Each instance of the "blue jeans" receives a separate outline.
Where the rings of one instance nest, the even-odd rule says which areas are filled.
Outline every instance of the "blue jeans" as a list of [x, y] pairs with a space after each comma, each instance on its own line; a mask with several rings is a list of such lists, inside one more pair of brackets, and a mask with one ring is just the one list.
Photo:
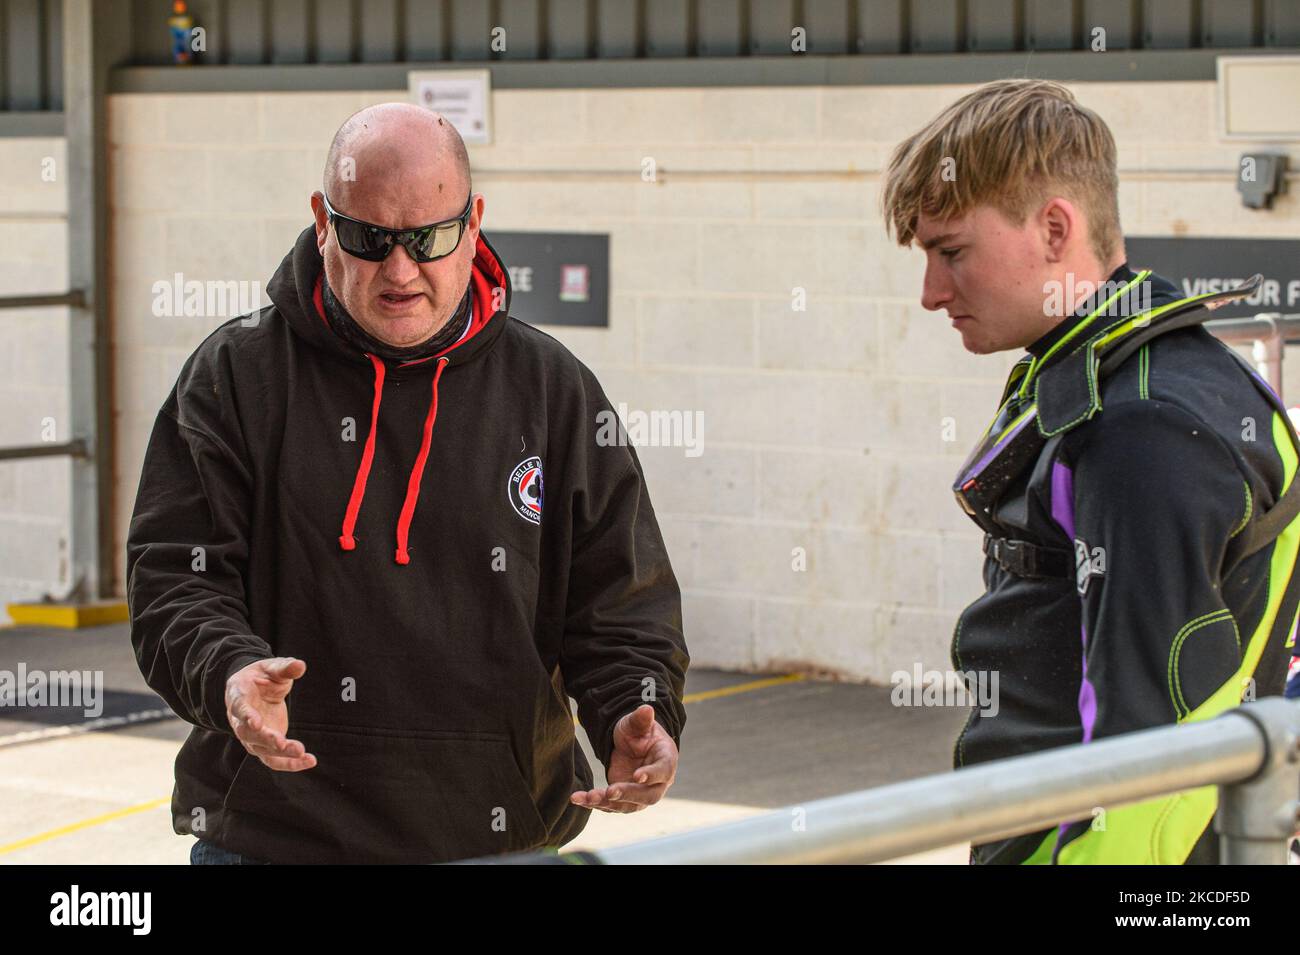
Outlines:
[[208, 864], [225, 865], [264, 865], [268, 863], [235, 853], [230, 852], [209, 841], [197, 839], [191, 849], [190, 858], [191, 864], [198, 865]]

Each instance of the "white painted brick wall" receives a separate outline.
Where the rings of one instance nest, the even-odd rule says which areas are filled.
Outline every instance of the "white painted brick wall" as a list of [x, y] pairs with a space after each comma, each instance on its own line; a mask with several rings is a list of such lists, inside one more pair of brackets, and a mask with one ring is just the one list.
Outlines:
[[[0, 295], [67, 291], [65, 144], [61, 138], [0, 138]], [[70, 585], [65, 558], [70, 517], [70, 466], [65, 458], [0, 461], [0, 615], [0, 622], [9, 620], [3, 606], [11, 601], [37, 599], [48, 593], [63, 594]], [[0, 445], [40, 444], [46, 419], [53, 419], [55, 441], [68, 440], [67, 361], [67, 308], [0, 310]]]
[[[919, 308], [922, 256], [887, 241], [878, 210], [879, 173], [894, 143], [970, 87], [921, 86], [864, 88], [500, 91], [493, 94], [494, 145], [470, 148], [476, 188], [487, 196], [485, 229], [601, 231], [611, 234], [611, 323], [609, 329], [548, 328], [596, 371], [612, 400], [640, 409], [701, 410], [705, 454], [688, 458], [681, 448], [641, 448], [657, 511], [684, 593], [688, 640], [696, 663], [759, 670], [794, 668], [882, 682], [896, 669], [946, 667], [955, 614], [982, 590], [979, 535], [953, 504], [948, 486], [970, 443], [983, 430], [1013, 355], [971, 357], [943, 318]], [[109, 104], [114, 163], [114, 317], [117, 352], [120, 482], [115, 504], [120, 552], [152, 417], [187, 354], [219, 319], [155, 319], [149, 311], [151, 282], [182, 271], [187, 278], [267, 280], [308, 217], [307, 196], [318, 184], [327, 144], [340, 121], [360, 106], [407, 97], [396, 92], [303, 94], [113, 95]], [[1141, 171], [1232, 167], [1248, 145], [1215, 141], [1213, 83], [1077, 84], [1080, 99], [1102, 112], [1120, 143], [1123, 224], [1129, 233], [1300, 237], [1300, 211], [1293, 193], [1268, 214], [1243, 210], [1230, 178]], [[18, 491], [0, 469], [0, 520]], [[807, 311], [791, 311], [793, 288], [806, 290]], [[640, 178], [647, 156], [656, 163], [655, 181]], [[943, 441], [942, 423], [950, 417], [958, 439]], [[791, 570], [797, 547], [806, 555], [807, 570]]]

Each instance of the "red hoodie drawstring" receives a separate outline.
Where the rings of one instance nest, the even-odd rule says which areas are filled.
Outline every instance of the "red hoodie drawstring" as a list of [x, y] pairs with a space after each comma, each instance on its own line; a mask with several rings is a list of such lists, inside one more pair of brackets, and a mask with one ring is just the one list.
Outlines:
[[[433, 378], [431, 403], [424, 423], [421, 447], [409, 478], [407, 492], [397, 527], [397, 547], [395, 559], [398, 564], [406, 565], [410, 562], [407, 546], [410, 525], [418, 499], [420, 484], [430, 448], [431, 436], [437, 413], [439, 379], [450, 359], [443, 357], [438, 359], [438, 367]], [[374, 396], [370, 429], [347, 508], [339, 542], [343, 550], [355, 550], [354, 531], [373, 458], [385, 371], [384, 363], [374, 355], [366, 353], [375, 369]]]
[[342, 549], [349, 551], [355, 549], [355, 539], [353, 534], [364, 493], [373, 458], [377, 429], [377, 420], [381, 402], [385, 370], [384, 363], [374, 355], [366, 353], [375, 369], [374, 395], [370, 428], [347, 508], [339, 541]]
[[429, 451], [432, 431], [437, 414], [439, 378], [450, 360], [444, 357], [438, 360], [438, 367], [433, 377], [431, 401], [424, 425], [421, 447], [409, 478], [407, 492], [397, 527], [397, 547], [395, 559], [398, 564], [406, 565], [410, 562], [407, 545], [410, 524], [416, 507], [422, 475]]

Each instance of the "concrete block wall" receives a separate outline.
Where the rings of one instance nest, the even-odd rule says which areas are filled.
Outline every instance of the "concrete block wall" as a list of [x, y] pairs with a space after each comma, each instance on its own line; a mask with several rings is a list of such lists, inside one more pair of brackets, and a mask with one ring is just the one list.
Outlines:
[[[0, 138], [0, 296], [67, 292], [67, 192], [63, 138]], [[0, 462], [0, 623], [9, 620], [4, 608], [7, 602], [40, 599], [49, 594], [62, 597], [71, 586], [68, 563], [71, 469], [67, 458], [40, 458]], [[67, 346], [68, 308], [0, 309], [0, 446], [35, 445], [50, 437], [58, 443], [69, 439]]]
[[[949, 485], [971, 442], [985, 429], [1013, 355], [971, 357], [945, 319], [918, 306], [923, 255], [888, 243], [877, 208], [879, 172], [894, 143], [970, 87], [914, 87], [498, 91], [493, 94], [494, 144], [470, 149], [476, 189], [486, 194], [485, 230], [607, 231], [611, 236], [612, 299], [609, 329], [547, 328], [596, 371], [612, 401], [636, 410], [678, 410], [703, 414], [703, 454], [689, 457], [681, 447], [639, 448], [684, 596], [688, 640], [696, 663], [759, 671], [793, 668], [851, 679], [886, 681], [896, 669], [945, 668], [956, 613], [981, 591], [979, 535], [952, 502]], [[113, 306], [119, 487], [114, 505], [121, 554], [145, 443], [158, 407], [191, 349], [228, 315], [189, 320], [153, 317], [151, 284], [181, 271], [186, 279], [266, 282], [308, 218], [308, 196], [318, 185], [329, 139], [346, 115], [366, 104], [408, 98], [396, 90], [380, 93], [115, 95], [109, 99], [113, 192]], [[1242, 209], [1231, 178], [1177, 171], [1233, 167], [1247, 145], [1214, 140], [1214, 83], [1077, 84], [1080, 98], [1106, 116], [1121, 146], [1122, 203], [1126, 231], [1134, 234], [1300, 236], [1300, 213], [1294, 193], [1266, 214]], [[654, 162], [654, 181], [643, 180], [647, 157]], [[801, 288], [807, 309], [791, 307]]]

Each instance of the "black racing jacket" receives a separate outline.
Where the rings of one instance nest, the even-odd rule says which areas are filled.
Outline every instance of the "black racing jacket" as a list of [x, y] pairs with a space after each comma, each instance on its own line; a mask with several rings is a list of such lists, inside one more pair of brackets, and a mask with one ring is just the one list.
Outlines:
[[[1054, 375], [1055, 394], [1073, 394], [1077, 407], [1047, 409], [1042, 376], [1092, 342], [1132, 327], [1134, 319], [1192, 306], [1169, 281], [1122, 266], [1108, 282], [1143, 292], [1117, 301], [1137, 304], [1091, 317], [1100, 295], [1035, 343], [1010, 373], [1003, 401], [1038, 401], [1036, 426], [1047, 441], [992, 508], [993, 533], [985, 536], [984, 593], [960, 614], [950, 652], [955, 669], [971, 675], [998, 673], [998, 706], [974, 709], [953, 748], [956, 769], [1144, 729], [1207, 719], [1250, 698], [1282, 694], [1300, 593], [1300, 575], [1295, 574], [1300, 520], [1290, 522], [1271, 542], [1234, 563], [1234, 540], [1246, 540], [1293, 479], [1297, 460], [1289, 421], [1251, 367], [1198, 323], [1152, 337], [1101, 380], [1089, 379], [1087, 362]], [[971, 848], [973, 863], [1215, 863], [1219, 853], [1212, 822], [1217, 806], [1217, 788], [1211, 786], [1138, 804], [1094, 809], [1091, 819]]]
[[[177, 757], [172, 826], [250, 857], [281, 863], [426, 863], [560, 845], [580, 833], [591, 811], [569, 801], [594, 778], [575, 736], [570, 695], [598, 756], [608, 766], [615, 721], [648, 701], [664, 729], [680, 743], [685, 667], [680, 596], [636, 453], [630, 445], [599, 439], [613, 409], [592, 373], [555, 339], [511, 316], [508, 270], [481, 235], [472, 269], [473, 316], [463, 339], [436, 355], [398, 363], [361, 352], [330, 330], [321, 302], [322, 263], [312, 228], [306, 228], [268, 286], [272, 306], [221, 325], [191, 354], [159, 413], [148, 445], [126, 548], [132, 647], [149, 686], [194, 727]], [[308, 667], [287, 697], [290, 738], [302, 741], [318, 764], [301, 772], [273, 771], [245, 751], [225, 719], [224, 686], [230, 674], [253, 661], [276, 656], [300, 657]]]

